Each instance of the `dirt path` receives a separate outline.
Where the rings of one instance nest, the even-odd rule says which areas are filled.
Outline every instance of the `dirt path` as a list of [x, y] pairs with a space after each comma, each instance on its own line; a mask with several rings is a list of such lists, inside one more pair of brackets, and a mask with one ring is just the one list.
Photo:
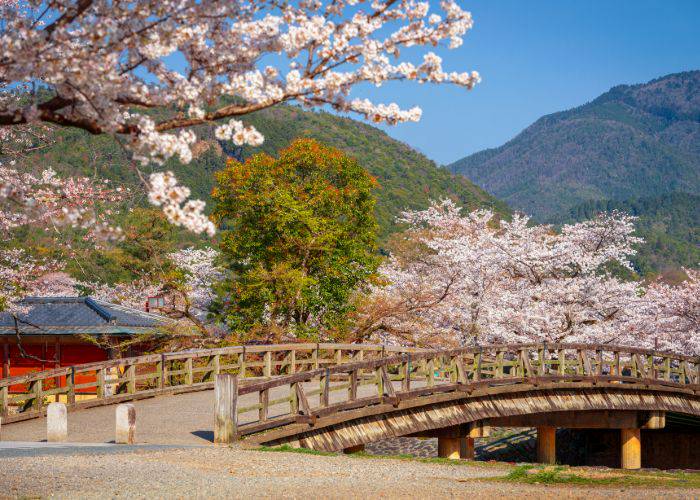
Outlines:
[[309, 455], [290, 453], [251, 451], [207, 447], [121, 453], [77, 453], [73, 455], [43, 455], [22, 457], [0, 458], [0, 497], [111, 498], [242, 498], [246, 497], [299, 498], [319, 497], [328, 498], [420, 498], [437, 497], [501, 498], [508, 496], [523, 498], [562, 497], [566, 498], [657, 497], [698, 497], [700, 490], [664, 490], [629, 488], [594, 488], [512, 484], [489, 482], [486, 478], [505, 475], [507, 469], [496, 467], [435, 464], [396, 460]]

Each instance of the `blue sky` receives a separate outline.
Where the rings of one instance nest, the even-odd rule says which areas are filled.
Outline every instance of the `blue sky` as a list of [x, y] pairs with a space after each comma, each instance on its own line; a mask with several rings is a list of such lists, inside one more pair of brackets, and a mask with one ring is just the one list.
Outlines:
[[396, 102], [404, 106], [418, 105], [424, 110], [421, 122], [385, 128], [390, 135], [407, 143], [441, 164], [446, 164], [479, 150], [503, 144], [542, 115], [584, 104], [617, 84], [641, 83], [666, 74], [700, 68], [700, 0], [461, 0], [461, 5], [472, 12], [476, 26], [467, 34], [463, 47], [452, 51], [440, 51], [446, 70], [478, 70], [484, 80], [471, 92], [447, 86], [421, 86], [408, 83], [391, 85], [378, 89], [369, 89], [366, 95], [376, 102]]

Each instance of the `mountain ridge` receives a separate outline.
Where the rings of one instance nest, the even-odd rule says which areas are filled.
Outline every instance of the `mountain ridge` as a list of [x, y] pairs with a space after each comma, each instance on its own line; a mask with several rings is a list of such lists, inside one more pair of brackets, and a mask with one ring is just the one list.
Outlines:
[[616, 86], [589, 102], [577, 107], [543, 116], [502, 146], [474, 153], [449, 165], [450, 171], [464, 175], [514, 208], [530, 214], [540, 221], [559, 223], [575, 205], [592, 200], [621, 200], [680, 192], [700, 195], [700, 69], [663, 76], [642, 84]]

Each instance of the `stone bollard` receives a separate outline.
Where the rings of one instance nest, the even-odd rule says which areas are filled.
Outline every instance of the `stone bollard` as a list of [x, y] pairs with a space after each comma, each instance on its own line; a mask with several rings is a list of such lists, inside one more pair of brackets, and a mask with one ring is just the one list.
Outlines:
[[135, 440], [136, 414], [135, 407], [133, 404], [119, 404], [116, 409], [116, 425], [115, 444], [134, 444]]
[[67, 409], [65, 403], [56, 402], [48, 404], [47, 413], [47, 442], [65, 442], [67, 439], [68, 430], [67, 421]]

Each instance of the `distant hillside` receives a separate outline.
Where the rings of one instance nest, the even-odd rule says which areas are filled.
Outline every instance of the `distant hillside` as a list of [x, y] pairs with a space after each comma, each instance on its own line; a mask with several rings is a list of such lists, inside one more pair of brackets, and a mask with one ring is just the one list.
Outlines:
[[[425, 208], [431, 198], [451, 197], [470, 209], [488, 207], [503, 215], [510, 212], [506, 205], [461, 176], [454, 176], [405, 144], [391, 138], [381, 130], [353, 120], [322, 112], [308, 112], [295, 107], [282, 106], [259, 112], [244, 118], [244, 122], [254, 124], [267, 138], [261, 148], [247, 148], [242, 152], [246, 157], [260, 150], [274, 155], [296, 137], [311, 137], [341, 149], [354, 156], [379, 181], [377, 215], [383, 236], [390, 232], [394, 218], [405, 208]], [[54, 167], [61, 172], [101, 176], [127, 183], [136, 184], [138, 180], [134, 168], [129, 165], [127, 154], [115, 140], [105, 136], [92, 136], [74, 129], [56, 129], [56, 143], [47, 148], [34, 152], [28, 163]], [[198, 134], [205, 139], [195, 147], [195, 159], [187, 166], [171, 160], [163, 167], [149, 167], [146, 172], [168, 169], [174, 171], [182, 183], [192, 188], [195, 196], [208, 200], [213, 181], [213, 172], [223, 166], [225, 159], [224, 150], [234, 149], [229, 143], [221, 145], [215, 140], [211, 129], [201, 129]]]
[[637, 225], [639, 235], [645, 239], [646, 244], [641, 247], [638, 255], [633, 259], [636, 269], [643, 274], [662, 271], [679, 266], [696, 267], [700, 264], [700, 196], [678, 193], [619, 202], [615, 201], [606, 201], [588, 202], [571, 209], [569, 213], [569, 221], [588, 219], [600, 212], [618, 210], [638, 217]]
[[568, 217], [571, 209], [587, 201], [606, 200], [620, 201], [643, 197], [653, 197], [678, 192], [700, 195], [700, 70], [669, 75], [641, 85], [623, 85], [615, 87], [588, 104], [541, 118], [503, 146], [473, 154], [450, 165], [449, 170], [454, 173], [461, 173], [492, 194], [507, 202], [510, 206], [535, 216], [540, 221], [558, 222]]

